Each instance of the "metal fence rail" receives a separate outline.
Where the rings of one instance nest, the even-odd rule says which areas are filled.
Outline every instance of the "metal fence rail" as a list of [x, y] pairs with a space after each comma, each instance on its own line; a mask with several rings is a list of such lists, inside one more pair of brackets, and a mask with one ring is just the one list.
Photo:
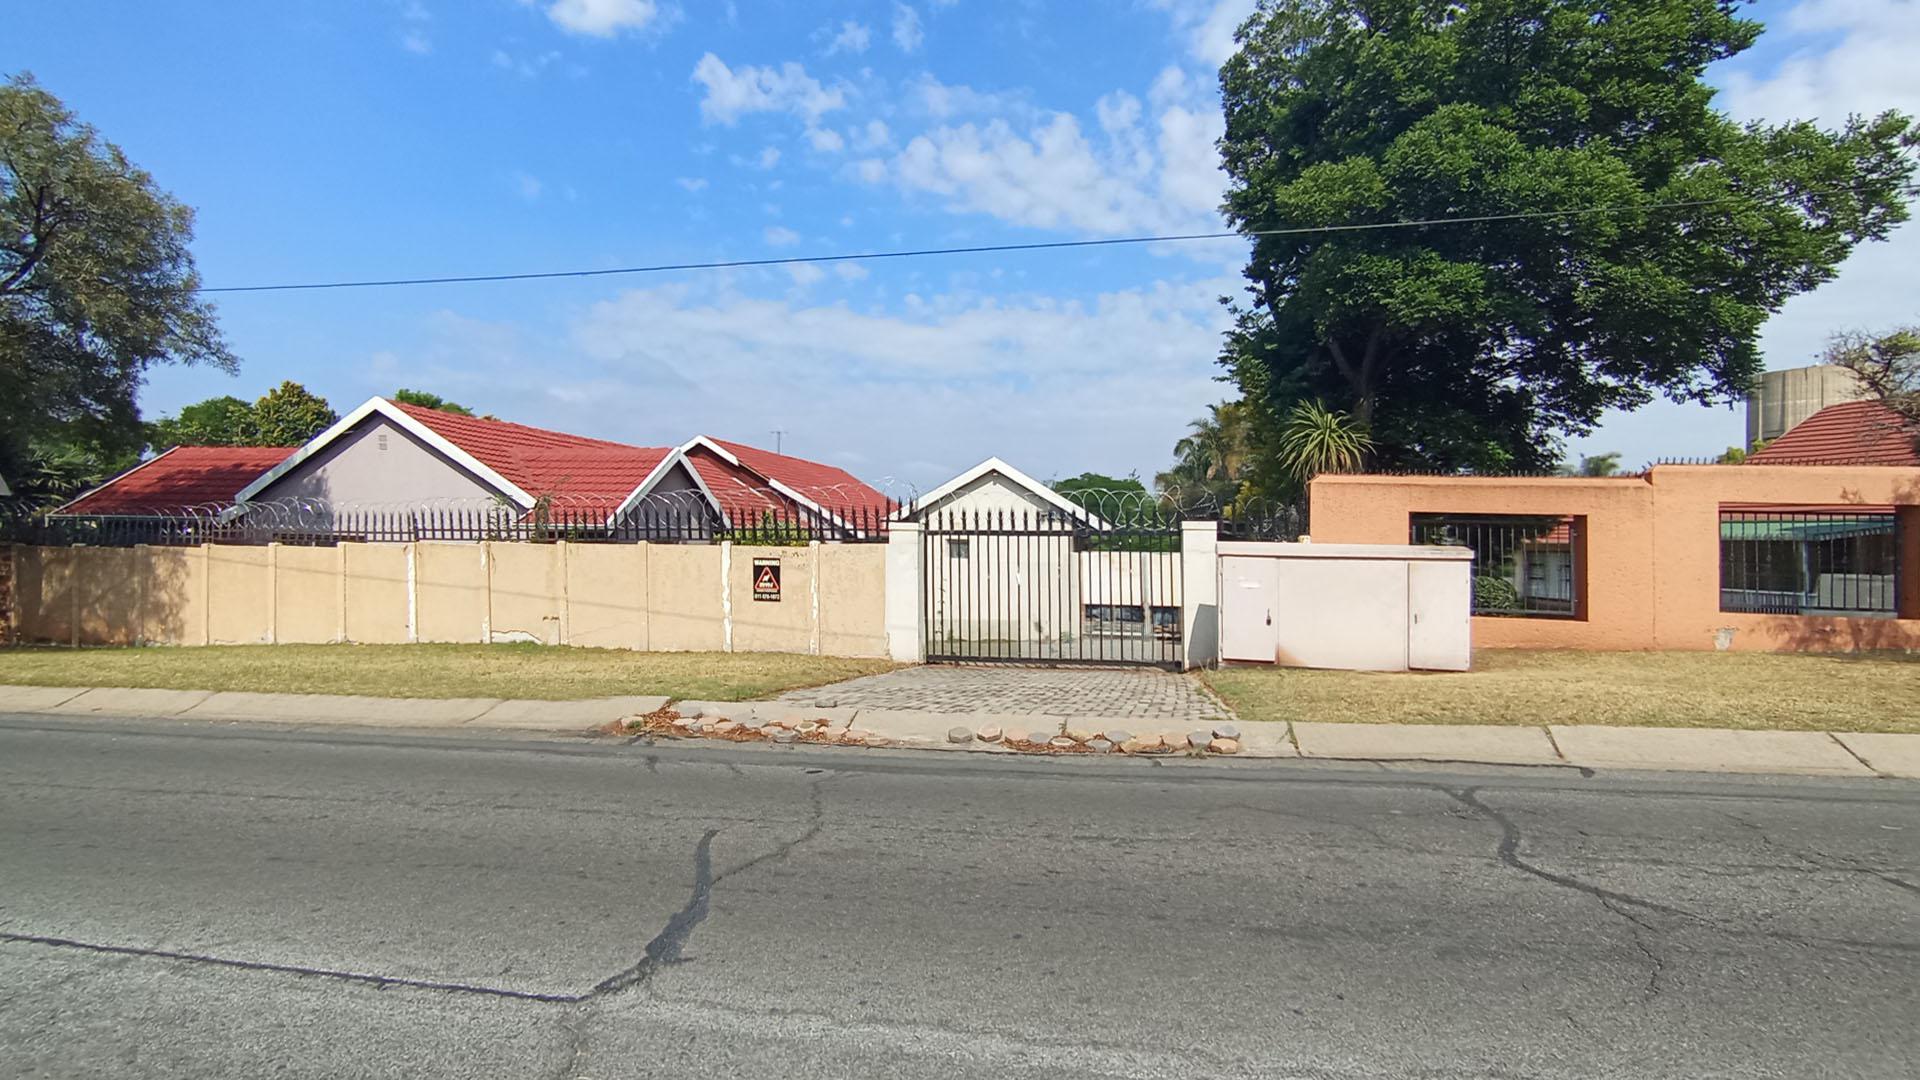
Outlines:
[[723, 541], [760, 546], [822, 542], [851, 543], [885, 542], [894, 503], [841, 505], [816, 503], [816, 508], [728, 492], [729, 512], [723, 517], [704, 501], [678, 493], [625, 507], [602, 500], [542, 500], [530, 510], [491, 501], [455, 500], [388, 506], [345, 505], [302, 499], [229, 506], [173, 507], [132, 514], [60, 515], [18, 506], [0, 506], [0, 541], [51, 546], [182, 546], [208, 543], [248, 545], [275, 543], [329, 546], [345, 542], [490, 541], [635, 543], [640, 542], [698, 543]]
[[1579, 616], [1583, 587], [1584, 518], [1568, 516], [1525, 515], [1415, 514], [1411, 516], [1411, 543], [1418, 545], [1460, 546], [1472, 549], [1473, 614], [1485, 616], [1571, 618]]
[[1767, 511], [1722, 511], [1720, 515], [1721, 611], [1774, 614], [1829, 614], [1892, 617], [1897, 609], [1901, 574], [1897, 517], [1892, 512]]

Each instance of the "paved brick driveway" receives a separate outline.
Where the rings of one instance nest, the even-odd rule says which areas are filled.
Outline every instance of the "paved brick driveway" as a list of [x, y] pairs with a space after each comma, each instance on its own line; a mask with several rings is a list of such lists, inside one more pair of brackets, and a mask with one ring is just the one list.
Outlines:
[[1230, 714], [1192, 676], [1151, 669], [1043, 668], [987, 665], [925, 665], [782, 695], [781, 702], [811, 707], [847, 707], [935, 712], [977, 712], [1165, 721], [1172, 724], [1197, 723]]

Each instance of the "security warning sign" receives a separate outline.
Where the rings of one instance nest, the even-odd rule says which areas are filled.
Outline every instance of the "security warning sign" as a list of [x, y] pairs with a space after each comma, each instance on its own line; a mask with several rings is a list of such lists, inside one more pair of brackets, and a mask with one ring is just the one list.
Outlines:
[[781, 570], [779, 558], [754, 558], [753, 563], [753, 600], [777, 602], [781, 600]]

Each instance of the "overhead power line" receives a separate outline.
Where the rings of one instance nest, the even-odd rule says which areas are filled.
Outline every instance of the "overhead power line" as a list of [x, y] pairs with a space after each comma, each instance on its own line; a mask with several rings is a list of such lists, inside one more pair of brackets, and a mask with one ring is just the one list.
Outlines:
[[[770, 267], [975, 254], [1006, 253], [1247, 238], [1335, 234], [1429, 227], [1577, 217], [1626, 212], [1697, 207], [1751, 201], [1751, 196], [1724, 196], [1720, 198], [1587, 207], [1570, 209], [1231, 231], [1145, 235], [1110, 238], [874, 251], [855, 253], [654, 264], [597, 269], [205, 287], [201, 293], [253, 293], [527, 281]], [[1795, 197], [1838, 193], [1846, 188], [1807, 192]], [[1905, 195], [1920, 193], [1920, 189], [1908, 188]], [[1787, 201], [1786, 195], [1770, 201]]]

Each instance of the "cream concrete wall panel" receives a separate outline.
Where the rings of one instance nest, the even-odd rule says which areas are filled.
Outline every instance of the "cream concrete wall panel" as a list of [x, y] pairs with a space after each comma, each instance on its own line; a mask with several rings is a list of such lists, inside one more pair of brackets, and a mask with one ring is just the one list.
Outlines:
[[151, 547], [140, 549], [143, 590], [138, 638], [149, 643], [171, 645], [206, 645], [207, 619], [207, 548]]
[[266, 547], [209, 545], [207, 549], [208, 575], [208, 636], [210, 644], [258, 644], [270, 641], [273, 596], [268, 565], [269, 552]]
[[276, 546], [274, 550], [275, 642], [284, 644], [337, 642], [340, 638], [341, 616], [341, 580], [338, 551], [334, 548], [297, 546]]
[[472, 543], [423, 543], [416, 545], [416, 577], [418, 641], [427, 642], [473, 643], [486, 641], [489, 612], [485, 545]]
[[126, 645], [134, 643], [140, 605], [141, 578], [135, 550], [131, 548], [76, 548], [78, 559], [75, 581], [78, 591], [79, 640], [82, 644], [103, 645]]
[[361, 544], [341, 545], [347, 573], [345, 622], [347, 641], [374, 644], [405, 643], [408, 639], [407, 613], [408, 609], [407, 548], [403, 545]]
[[[812, 645], [813, 575], [811, 552], [808, 547], [765, 547], [734, 545], [730, 573], [732, 604], [733, 650], [740, 652], [769, 652], [808, 653]], [[781, 575], [781, 598], [777, 601], [755, 600], [753, 593], [755, 559], [778, 559]]]
[[73, 635], [73, 573], [78, 549], [60, 548], [22, 547], [16, 551], [15, 584], [17, 630], [22, 641], [32, 642], [70, 643]]
[[489, 623], [490, 639], [495, 642], [529, 642], [551, 645], [562, 644], [562, 617], [566, 584], [564, 565], [566, 554], [561, 544], [487, 543], [491, 610]]
[[[886, 626], [887, 589], [886, 572], [887, 544], [822, 544], [817, 548], [820, 589], [819, 649], [822, 655], [852, 657], [883, 657], [889, 654]], [[912, 586], [918, 591], [917, 577]]]
[[[649, 648], [655, 651], [719, 651], [725, 646], [720, 570], [722, 550], [719, 545], [686, 545], [654, 544], [647, 558], [647, 589]], [[734, 611], [753, 601], [737, 594], [733, 598]], [[744, 549], [734, 549], [734, 558], [741, 558]]]
[[655, 545], [647, 544], [568, 544], [566, 589], [569, 600], [569, 643], [575, 646], [648, 650], [648, 562]]

